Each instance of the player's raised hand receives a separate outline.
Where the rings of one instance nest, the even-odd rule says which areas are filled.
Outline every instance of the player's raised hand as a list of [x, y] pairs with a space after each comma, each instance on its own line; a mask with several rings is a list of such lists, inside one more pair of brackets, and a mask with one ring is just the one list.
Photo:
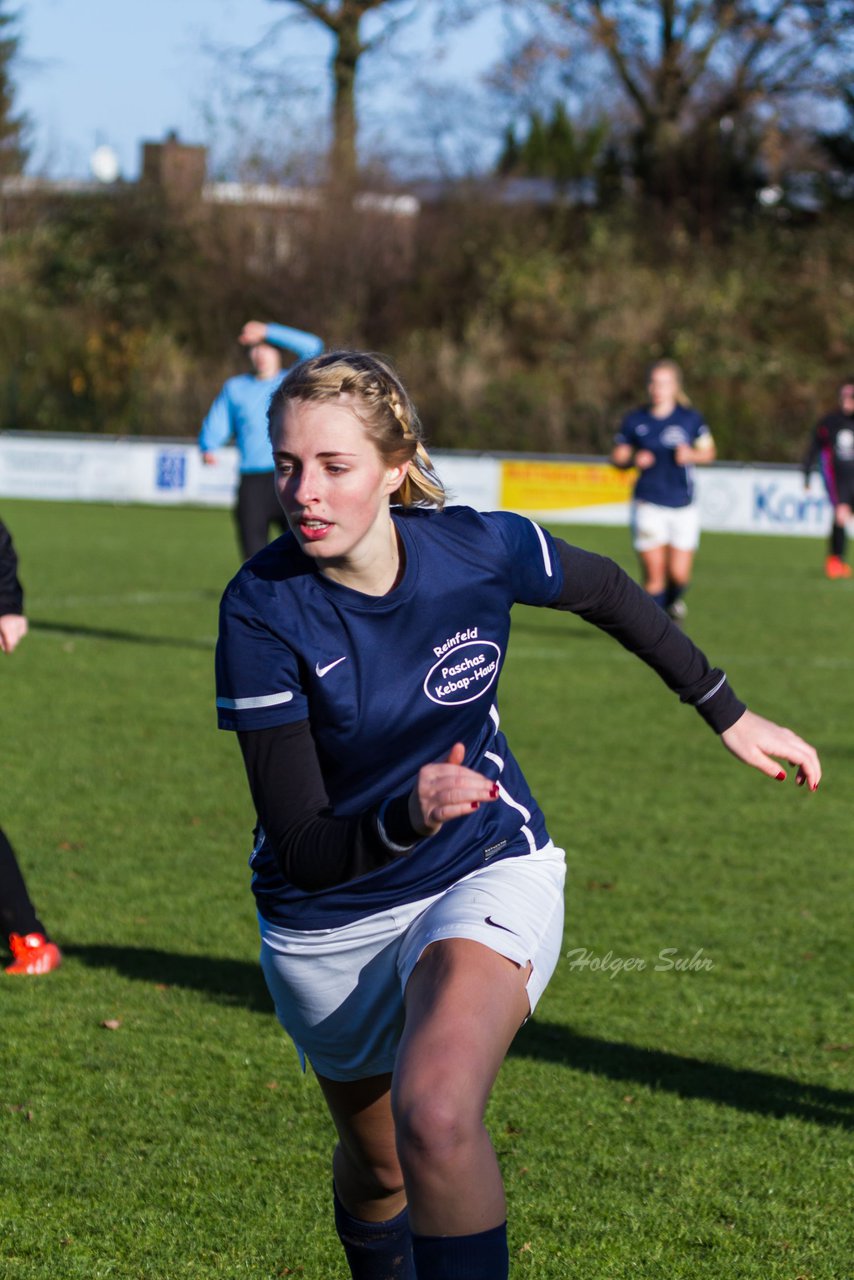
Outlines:
[[252, 346], [265, 341], [267, 334], [267, 323], [252, 320], [245, 323], [239, 335], [238, 340], [241, 345], [246, 346]]
[[785, 781], [786, 773], [780, 766], [779, 759], [797, 767], [796, 781], [798, 785], [808, 784], [810, 790], [816, 790], [821, 777], [821, 766], [816, 750], [790, 730], [765, 719], [748, 710], [720, 737], [728, 750], [743, 762], [780, 781]]
[[445, 760], [423, 766], [419, 772], [417, 782], [409, 796], [409, 814], [413, 827], [423, 835], [434, 835], [446, 821], [469, 814], [478, 809], [480, 805], [498, 798], [498, 784], [463, 765], [465, 746], [460, 742], [454, 744]]

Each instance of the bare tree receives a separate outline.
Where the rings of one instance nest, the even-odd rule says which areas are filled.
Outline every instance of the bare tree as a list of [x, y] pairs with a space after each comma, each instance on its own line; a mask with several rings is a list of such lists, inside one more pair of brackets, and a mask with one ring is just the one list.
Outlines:
[[[333, 134], [330, 175], [335, 183], [346, 187], [352, 183], [357, 171], [357, 128], [356, 83], [360, 60], [388, 38], [394, 28], [415, 13], [417, 0], [272, 0], [272, 2], [289, 4], [325, 26], [333, 36], [334, 45], [331, 63], [333, 82]], [[370, 38], [366, 36], [363, 21], [367, 14], [383, 9], [385, 19]]]
[[506, 10], [538, 21], [538, 48], [549, 57], [563, 59], [570, 79], [581, 55], [595, 54], [632, 119], [635, 173], [650, 194], [671, 196], [679, 185], [680, 155], [701, 137], [710, 138], [722, 123], [725, 134], [745, 120], [754, 125], [762, 112], [782, 109], [803, 95], [835, 94], [850, 46], [854, 9], [849, 0], [503, 0]]

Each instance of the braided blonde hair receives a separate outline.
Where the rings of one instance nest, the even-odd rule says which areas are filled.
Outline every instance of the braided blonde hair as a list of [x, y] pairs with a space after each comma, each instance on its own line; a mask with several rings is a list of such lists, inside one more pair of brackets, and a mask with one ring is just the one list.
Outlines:
[[290, 401], [325, 402], [346, 395], [353, 398], [353, 410], [386, 464], [392, 467], [406, 461], [407, 467], [401, 486], [391, 495], [391, 502], [405, 506], [428, 506], [441, 508], [445, 501], [445, 491], [423, 442], [423, 432], [416, 410], [402, 382], [390, 363], [381, 356], [364, 352], [338, 350], [304, 360], [293, 366], [272, 396], [268, 412], [268, 425], [271, 438], [279, 425], [286, 405]]

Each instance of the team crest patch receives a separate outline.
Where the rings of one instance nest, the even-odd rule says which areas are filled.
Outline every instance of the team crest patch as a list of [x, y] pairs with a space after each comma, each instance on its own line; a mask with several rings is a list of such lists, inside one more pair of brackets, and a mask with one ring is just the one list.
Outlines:
[[662, 444], [667, 448], [675, 448], [688, 443], [687, 435], [683, 429], [676, 425], [666, 427], [662, 432], [660, 438]]

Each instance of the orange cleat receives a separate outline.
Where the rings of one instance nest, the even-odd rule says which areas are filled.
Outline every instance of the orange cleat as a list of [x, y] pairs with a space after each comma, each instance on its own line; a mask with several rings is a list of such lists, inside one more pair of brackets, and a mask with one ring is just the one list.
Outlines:
[[826, 576], [830, 579], [840, 579], [852, 577], [852, 568], [838, 556], [830, 555], [825, 562], [825, 570]]
[[35, 975], [48, 973], [60, 966], [62, 962], [62, 953], [54, 943], [49, 941], [41, 933], [31, 933], [26, 935], [12, 934], [9, 939], [9, 946], [14, 958], [13, 963], [5, 968], [6, 973], [13, 974]]

